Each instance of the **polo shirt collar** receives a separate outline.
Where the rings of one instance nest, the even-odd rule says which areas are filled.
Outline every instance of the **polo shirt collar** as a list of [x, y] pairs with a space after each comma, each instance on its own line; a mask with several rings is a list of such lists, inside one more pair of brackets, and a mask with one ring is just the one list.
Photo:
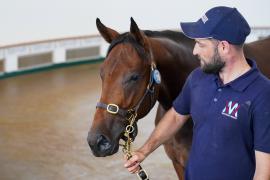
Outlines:
[[232, 87], [234, 90], [242, 92], [258, 77], [259, 73], [256, 63], [254, 60], [247, 59], [248, 64], [251, 66], [251, 69], [239, 77], [232, 81], [224, 85], [223, 84], [220, 79], [219, 75], [217, 74], [214, 75], [214, 78], [216, 83], [218, 87], [219, 88], [223, 87], [228, 86]]

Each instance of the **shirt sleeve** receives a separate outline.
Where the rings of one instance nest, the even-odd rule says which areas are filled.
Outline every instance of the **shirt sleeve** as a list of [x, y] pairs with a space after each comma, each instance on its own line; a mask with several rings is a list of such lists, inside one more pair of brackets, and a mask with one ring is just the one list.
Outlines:
[[177, 112], [182, 115], [186, 115], [190, 114], [190, 110], [191, 90], [190, 85], [191, 87], [191, 82], [192, 72], [188, 77], [182, 89], [182, 90], [177, 97], [173, 102], [173, 107], [176, 111]]
[[262, 94], [256, 99], [258, 103], [255, 105], [253, 113], [253, 122], [254, 140], [254, 149], [260, 151], [267, 153], [270, 153], [270, 90], [268, 90], [268, 91]]

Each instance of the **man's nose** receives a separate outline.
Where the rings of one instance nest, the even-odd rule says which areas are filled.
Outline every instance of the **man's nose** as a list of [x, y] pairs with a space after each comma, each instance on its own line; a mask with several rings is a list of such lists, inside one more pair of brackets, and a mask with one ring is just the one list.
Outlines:
[[193, 49], [193, 55], [196, 55], [194, 56], [198, 55], [198, 52], [197, 43], [196, 43]]

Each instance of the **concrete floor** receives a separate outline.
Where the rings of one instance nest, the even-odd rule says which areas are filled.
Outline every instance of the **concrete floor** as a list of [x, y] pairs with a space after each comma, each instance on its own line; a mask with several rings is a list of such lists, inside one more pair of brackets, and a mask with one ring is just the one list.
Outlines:
[[[47, 71], [0, 80], [0, 179], [3, 180], [61, 180], [86, 179], [97, 180], [110, 179], [114, 180], [129, 179], [137, 179], [137, 177], [128, 173], [123, 166], [123, 155], [121, 151], [112, 156], [104, 158], [97, 158], [92, 155], [86, 140], [87, 135], [95, 109], [95, 105], [99, 97], [101, 84], [98, 73], [99, 64], [89, 64]], [[143, 167], [147, 170], [151, 179], [160, 180], [177, 179], [174, 170], [170, 161], [166, 156], [162, 147], [160, 147], [143, 163]], [[141, 146], [153, 129], [154, 122], [155, 110], [152, 110], [148, 116], [138, 122], [139, 134], [135, 141], [135, 148]]]

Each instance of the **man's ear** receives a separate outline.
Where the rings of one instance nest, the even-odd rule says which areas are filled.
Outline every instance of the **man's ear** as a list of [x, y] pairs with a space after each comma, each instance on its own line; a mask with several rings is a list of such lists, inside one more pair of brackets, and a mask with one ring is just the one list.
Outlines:
[[232, 47], [230, 46], [232, 46], [229, 42], [225, 41], [219, 41], [219, 45], [218, 43], [219, 48], [219, 52], [224, 54], [228, 54], [231, 50]]

